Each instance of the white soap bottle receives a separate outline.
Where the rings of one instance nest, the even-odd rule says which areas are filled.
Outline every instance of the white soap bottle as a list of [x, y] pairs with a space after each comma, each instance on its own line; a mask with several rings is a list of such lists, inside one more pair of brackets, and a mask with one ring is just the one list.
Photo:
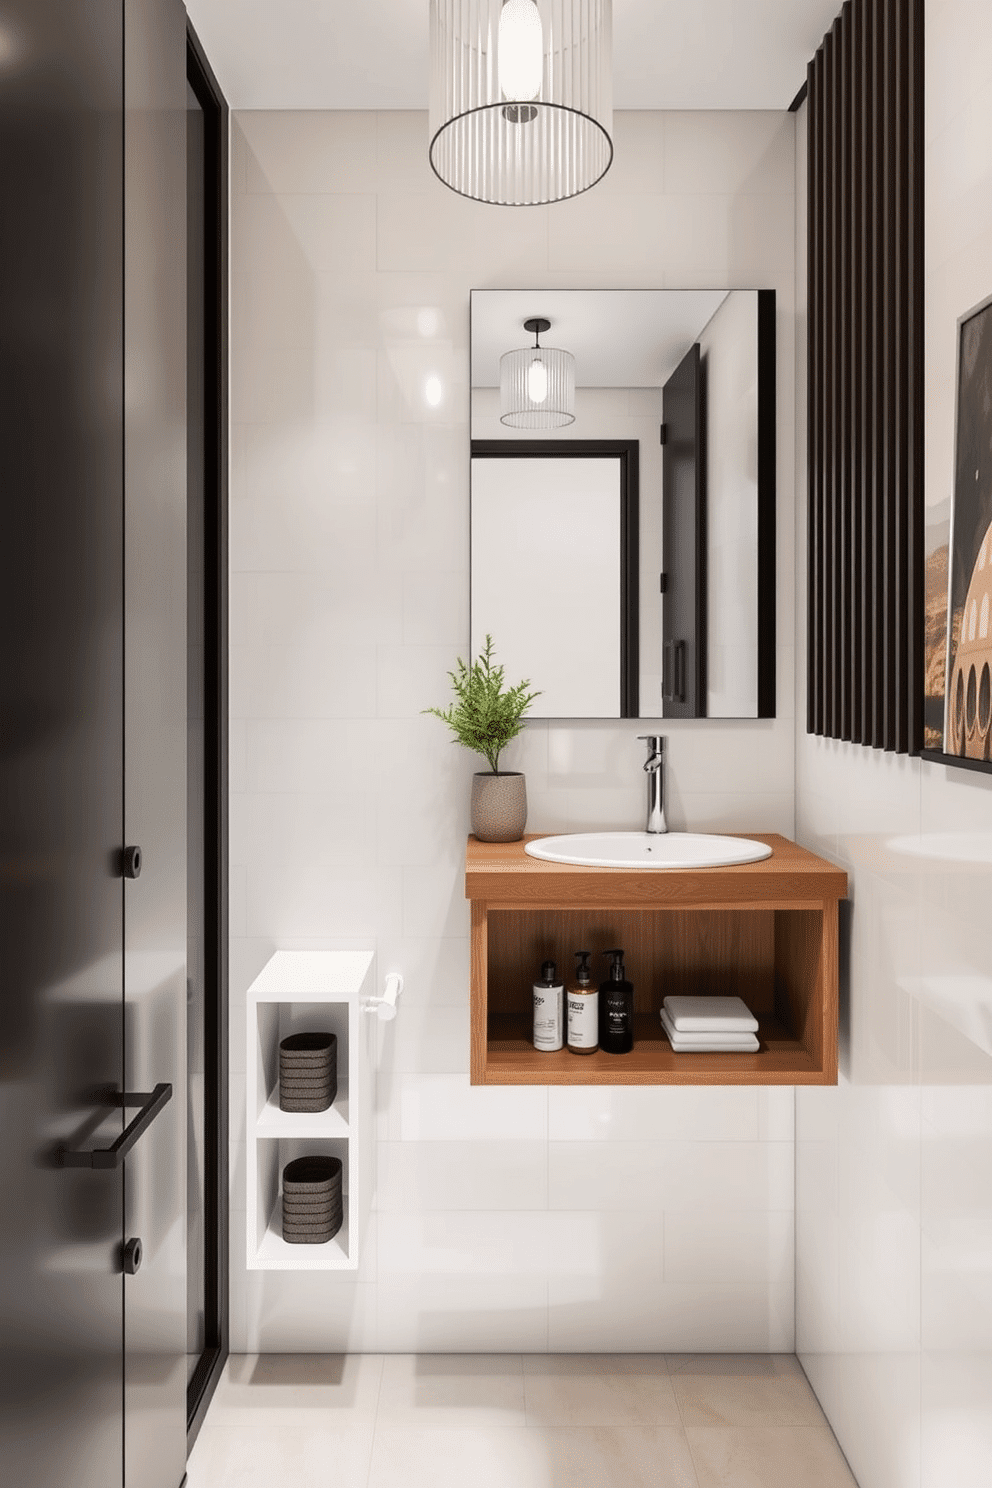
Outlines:
[[562, 1050], [564, 1039], [564, 984], [558, 981], [556, 963], [550, 960], [543, 963], [541, 971], [541, 981], [533, 985], [533, 1041], [536, 1049], [543, 1052]]

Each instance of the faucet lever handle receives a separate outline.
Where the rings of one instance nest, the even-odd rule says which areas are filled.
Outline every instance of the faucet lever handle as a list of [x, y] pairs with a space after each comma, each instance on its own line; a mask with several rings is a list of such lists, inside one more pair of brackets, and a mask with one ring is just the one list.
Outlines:
[[665, 736], [659, 735], [637, 736], [648, 743], [647, 759], [643, 767], [646, 773], [658, 770], [663, 763], [665, 742]]

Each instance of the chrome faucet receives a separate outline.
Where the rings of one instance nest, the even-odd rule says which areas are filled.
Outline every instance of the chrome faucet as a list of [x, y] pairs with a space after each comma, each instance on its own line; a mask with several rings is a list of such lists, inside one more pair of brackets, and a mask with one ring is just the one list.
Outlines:
[[664, 809], [664, 759], [665, 737], [658, 735], [637, 736], [648, 743], [648, 756], [643, 768], [648, 778], [648, 797], [646, 825], [645, 829], [647, 833], [656, 834], [666, 833], [668, 829]]

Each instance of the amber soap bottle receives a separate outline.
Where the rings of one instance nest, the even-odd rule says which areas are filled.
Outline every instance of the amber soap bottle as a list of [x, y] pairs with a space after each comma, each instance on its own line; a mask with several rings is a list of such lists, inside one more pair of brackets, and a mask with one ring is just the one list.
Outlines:
[[598, 1009], [599, 995], [597, 989], [592, 986], [590, 965], [591, 952], [578, 950], [575, 954], [578, 965], [574, 982], [566, 991], [567, 1021], [567, 1045], [570, 1052], [579, 1055], [593, 1054], [599, 1048], [598, 1024]]

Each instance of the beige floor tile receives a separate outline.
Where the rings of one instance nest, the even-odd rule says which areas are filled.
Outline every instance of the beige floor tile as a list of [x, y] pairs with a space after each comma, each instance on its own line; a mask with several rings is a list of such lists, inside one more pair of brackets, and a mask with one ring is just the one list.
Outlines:
[[664, 1355], [555, 1355], [524, 1357], [524, 1384], [528, 1426], [565, 1427], [681, 1426], [681, 1419]]
[[669, 1372], [667, 1355], [659, 1353], [643, 1353], [602, 1354], [584, 1353], [526, 1354], [522, 1356], [523, 1375], [553, 1375], [557, 1376], [611, 1373], [615, 1374], [656, 1378], [665, 1377]]
[[722, 1365], [716, 1362], [721, 1356], [708, 1356], [713, 1363], [681, 1368], [672, 1367], [672, 1382], [683, 1424], [688, 1427], [725, 1426], [760, 1427], [824, 1426], [826, 1422], [815, 1396], [800, 1368], [787, 1356], [729, 1356]]
[[210, 1426], [241, 1424], [247, 1416], [273, 1424], [301, 1424], [307, 1416], [319, 1411], [326, 1426], [339, 1419], [373, 1421], [377, 1407], [383, 1363], [382, 1355], [296, 1354], [251, 1354], [230, 1356], [207, 1416]]
[[520, 1355], [405, 1355], [386, 1355], [383, 1366], [377, 1426], [399, 1427], [496, 1429], [526, 1425], [522, 1368]]
[[665, 1356], [671, 1374], [691, 1374], [725, 1376], [772, 1376], [797, 1375], [805, 1377], [798, 1359], [792, 1354], [774, 1354], [670, 1353]]
[[368, 1488], [487, 1488], [662, 1488], [698, 1488], [685, 1438], [680, 1429], [634, 1427], [625, 1429], [583, 1428], [544, 1431], [527, 1428], [476, 1431], [387, 1428], [377, 1430]]
[[352, 1424], [319, 1425], [254, 1424], [244, 1419], [239, 1425], [204, 1425], [189, 1461], [187, 1488], [333, 1488], [367, 1488], [373, 1429], [371, 1419]]
[[699, 1488], [859, 1488], [830, 1429], [825, 1427], [686, 1428], [686, 1433], [695, 1466]]

